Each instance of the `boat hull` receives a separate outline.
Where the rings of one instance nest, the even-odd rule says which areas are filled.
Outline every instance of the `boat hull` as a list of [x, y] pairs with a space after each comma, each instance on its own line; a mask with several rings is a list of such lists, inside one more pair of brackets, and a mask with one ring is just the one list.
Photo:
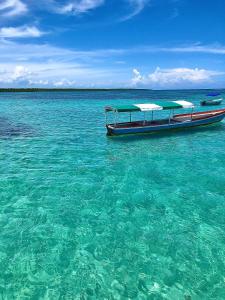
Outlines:
[[[115, 126], [112, 124], [107, 125], [107, 134], [111, 136], [123, 135], [132, 134], [142, 134], [158, 132], [164, 131], [168, 131], [176, 129], [184, 129], [201, 126], [213, 124], [219, 122], [223, 120], [225, 116], [225, 110], [214, 111], [217, 112], [213, 115], [209, 117], [205, 117], [205, 114], [206, 113], [202, 113], [204, 117], [191, 120], [189, 120], [181, 122], [173, 122], [160, 125], [156, 125], [152, 126], [153, 125], [139, 126], [134, 127], [130, 126], [124, 127], [123, 128]], [[173, 117], [181, 118], [189, 115], [187, 114], [182, 114], [184, 115], [179, 115]], [[196, 113], [192, 115], [196, 117], [199, 116], [201, 113]], [[206, 112], [209, 113], [211, 112]]]
[[209, 100], [207, 101], [206, 99], [205, 101], [201, 101], [201, 105], [204, 106], [209, 106], [220, 105], [222, 102], [222, 100]]

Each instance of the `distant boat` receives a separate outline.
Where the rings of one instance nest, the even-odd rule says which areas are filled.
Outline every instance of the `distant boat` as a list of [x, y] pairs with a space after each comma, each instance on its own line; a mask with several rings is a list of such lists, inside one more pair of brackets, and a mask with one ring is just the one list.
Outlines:
[[217, 99], [211, 99], [203, 100], [200, 102], [202, 106], [207, 106], [216, 105], [220, 105], [222, 103], [223, 99], [221, 98]]
[[[172, 102], [163, 101], [155, 103], [150, 103], [109, 107], [105, 107], [106, 117], [106, 121], [107, 135], [112, 136], [132, 134], [140, 134], [158, 132], [168, 130], [189, 128], [199, 126], [208, 125], [214, 123], [219, 122], [223, 120], [225, 116], [225, 109], [207, 111], [205, 112], [193, 112], [194, 105], [190, 102], [182, 100], [178, 101], [170, 101]], [[154, 111], [161, 111], [163, 110], [170, 110], [169, 117], [164, 119], [154, 119], [153, 116]], [[144, 120], [134, 121], [131, 120], [131, 116], [133, 112], [144, 112]], [[130, 121], [122, 123], [118, 122], [118, 117], [120, 113], [125, 113], [129, 113]], [[191, 113], [185, 114], [173, 114], [175, 110], [181, 108], [192, 109]], [[113, 112], [115, 117], [114, 123], [108, 123], [107, 119], [107, 115], [109, 112]], [[145, 112], [151, 112], [151, 120], [147, 120]]]
[[221, 94], [217, 92], [213, 92], [208, 94], [207, 93], [207, 97], [211, 97], [208, 99], [200, 101], [200, 103], [202, 106], [206, 106], [219, 105], [222, 103], [223, 99], [224, 98], [213, 98], [218, 96]]

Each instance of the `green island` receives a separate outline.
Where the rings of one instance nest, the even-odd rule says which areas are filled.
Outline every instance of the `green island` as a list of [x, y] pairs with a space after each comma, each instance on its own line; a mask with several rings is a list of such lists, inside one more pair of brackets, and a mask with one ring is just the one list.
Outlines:
[[99, 91], [97, 92], [108, 91], [123, 91], [142, 90], [151, 90], [149, 89], [144, 89], [126, 88], [109, 88], [111, 89], [103, 88], [0, 88], [0, 92], [42, 92], [72, 92], [70, 91], [79, 92], [94, 92]]

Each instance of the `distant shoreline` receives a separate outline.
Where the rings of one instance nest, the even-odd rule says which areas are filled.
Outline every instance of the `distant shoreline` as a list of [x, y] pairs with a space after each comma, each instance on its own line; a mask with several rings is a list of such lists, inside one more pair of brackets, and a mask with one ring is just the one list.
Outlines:
[[76, 92], [89, 92], [101, 91], [99, 92], [106, 91], [135, 91], [139, 90], [144, 91], [148, 91], [152, 89], [143, 89], [125, 88], [95, 88], [97, 89], [91, 88], [0, 88], [0, 92], [69, 92], [73, 91]]
[[216, 88], [188, 89], [156, 89], [136, 88], [0, 88], [0, 93], [29, 92], [105, 92], [116, 91], [120, 92], [139, 91], [190, 91], [195, 90], [210, 91], [214, 91], [214, 90], [218, 91], [222, 91], [225, 89], [221, 88]]

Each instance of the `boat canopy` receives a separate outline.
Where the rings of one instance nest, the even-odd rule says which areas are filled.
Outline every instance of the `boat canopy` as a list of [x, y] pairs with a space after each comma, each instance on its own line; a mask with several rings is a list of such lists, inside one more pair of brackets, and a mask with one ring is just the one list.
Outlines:
[[218, 92], [213, 92], [206, 95], [209, 97], [215, 97], [220, 95], [220, 93]]
[[194, 108], [194, 104], [190, 102], [183, 100], [178, 100], [176, 101], [158, 101], [154, 103], [135, 104], [131, 105], [122, 105], [110, 107], [105, 107], [105, 111], [108, 112], [129, 112], [140, 111], [147, 112], [145, 111], [165, 110], [171, 109], [188, 108]]
[[105, 111], [108, 112], [112, 111], [115, 112], [125, 112], [140, 111], [140, 110], [137, 106], [133, 105], [119, 105], [117, 106], [111, 107], [109, 106], [105, 107]]

